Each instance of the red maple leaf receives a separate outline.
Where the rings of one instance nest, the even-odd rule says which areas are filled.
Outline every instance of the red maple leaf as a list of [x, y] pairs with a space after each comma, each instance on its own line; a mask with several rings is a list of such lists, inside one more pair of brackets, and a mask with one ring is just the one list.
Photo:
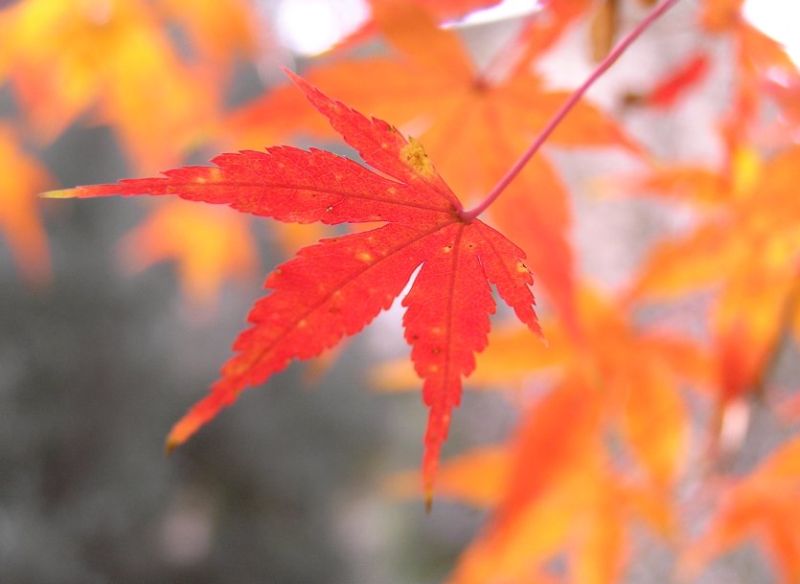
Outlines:
[[223, 367], [221, 377], [204, 397], [173, 428], [166, 441], [169, 449], [181, 444], [247, 388], [263, 382], [294, 359], [309, 359], [359, 331], [399, 295], [417, 268], [422, 266], [403, 304], [407, 308], [403, 322], [416, 372], [423, 380], [423, 399], [430, 409], [423, 461], [424, 484], [430, 499], [440, 449], [448, 431], [452, 409], [459, 404], [462, 381], [475, 367], [474, 354], [486, 347], [491, 314], [496, 310], [489, 283], [494, 284], [499, 294], [531, 330], [540, 333], [530, 286], [533, 281], [520, 248], [482, 221], [462, 219], [462, 205], [436, 171], [421, 145], [382, 120], [370, 119], [321, 93], [302, 79], [289, 73], [311, 102], [376, 172], [345, 158], [315, 148], [308, 151], [287, 146], [271, 147], [264, 152], [248, 151], [217, 156], [212, 167], [187, 167], [166, 172], [164, 177], [126, 180], [113, 184], [77, 187], [56, 196], [87, 197], [114, 195], [176, 195], [189, 200], [228, 205], [240, 211], [290, 222], [308, 223], [385, 222], [383, 226], [364, 232], [323, 240], [304, 249], [269, 275], [265, 285], [273, 291], [256, 303], [249, 315], [250, 328], [239, 335], [234, 345], [235, 354]]
[[681, 62], [675, 67], [669, 70], [648, 90], [643, 93], [630, 93], [625, 96], [625, 103], [636, 106], [648, 106], [656, 109], [667, 110], [676, 105], [682, 98], [699, 85], [707, 78], [711, 68], [711, 62], [707, 53], [702, 50], [693, 54], [687, 59]]

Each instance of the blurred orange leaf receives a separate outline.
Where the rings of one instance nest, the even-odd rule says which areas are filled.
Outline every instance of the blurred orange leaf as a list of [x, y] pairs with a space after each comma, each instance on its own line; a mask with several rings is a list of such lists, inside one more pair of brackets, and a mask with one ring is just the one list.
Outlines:
[[50, 268], [50, 260], [45, 233], [38, 217], [38, 202], [36, 196], [50, 181], [44, 169], [36, 162], [21, 151], [17, 145], [17, 135], [8, 127], [0, 124], [0, 227], [16, 259], [19, 270], [30, 282], [40, 282], [49, 276]]
[[259, 18], [255, 6], [251, 0], [229, 0], [222, 2], [215, 0], [156, 0], [157, 6], [164, 11], [165, 18], [178, 23], [187, 31], [200, 64], [225, 73], [235, 56], [256, 58], [259, 50], [264, 48]]
[[642, 268], [633, 289], [633, 296], [648, 298], [669, 297], [717, 283], [723, 287], [713, 306], [710, 322], [712, 334], [717, 341], [720, 377], [719, 384], [720, 398], [726, 402], [757, 383], [757, 376], [787, 322], [791, 323], [794, 313], [799, 309], [797, 299], [800, 274], [800, 206], [796, 194], [794, 174], [800, 162], [800, 149], [795, 148], [755, 167], [747, 161], [747, 170], [736, 182], [743, 186], [728, 190], [728, 197], [706, 212], [709, 217], [687, 236], [668, 240], [657, 248]]
[[180, 201], [171, 201], [156, 207], [144, 222], [128, 233], [120, 243], [120, 250], [127, 269], [135, 273], [161, 261], [172, 260], [176, 262], [184, 293], [196, 306], [207, 308], [212, 307], [225, 280], [232, 277], [247, 278], [252, 276], [257, 266], [255, 243], [249, 232], [247, 219], [226, 209], [196, 206]]
[[[483, 447], [446, 461], [440, 466], [437, 482], [437, 493], [443, 497], [450, 497], [476, 506], [487, 507], [496, 504], [508, 487], [511, 457], [507, 449], [500, 447]], [[411, 472], [392, 476], [387, 485], [390, 492], [400, 496], [422, 495], [420, 487], [422, 481], [419, 473]]]
[[797, 503], [800, 492], [800, 440], [796, 437], [776, 451], [751, 474], [740, 479], [726, 490], [704, 534], [688, 548], [684, 560], [685, 570], [695, 573], [712, 558], [732, 549], [748, 539], [755, 539], [768, 554], [774, 563], [781, 582], [788, 584], [796, 582], [800, 579], [800, 532], [797, 528], [800, 523], [800, 507]]

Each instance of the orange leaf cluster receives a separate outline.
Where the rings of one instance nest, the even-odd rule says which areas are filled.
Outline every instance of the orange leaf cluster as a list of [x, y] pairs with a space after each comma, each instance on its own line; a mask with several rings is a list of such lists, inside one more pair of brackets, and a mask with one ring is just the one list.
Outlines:
[[[28, 0], [3, 4], [0, 11], [0, 86], [8, 84], [25, 121], [20, 132], [43, 147], [52, 142], [83, 117], [112, 127], [135, 168], [152, 172], [181, 160], [189, 150], [212, 139], [216, 133], [225, 83], [236, 55], [254, 57], [263, 44], [254, 9], [248, 0], [230, 2], [170, 0]], [[8, 150], [17, 147], [5, 129], [0, 140], [0, 164], [17, 164], [18, 172], [5, 172], [0, 196], [13, 201], [0, 224], [21, 259], [20, 266], [25, 274], [39, 279], [48, 272], [46, 242], [35, 213], [35, 194], [43, 189], [42, 173]], [[168, 237], [185, 252], [172, 254], [182, 265], [186, 290], [195, 297], [212, 295], [226, 274], [238, 273], [243, 256], [235, 257], [221, 269], [195, 267], [204, 260], [199, 251], [192, 253], [192, 235], [180, 240], [180, 229]], [[187, 58], [167, 28], [177, 26], [188, 38], [190, 54]], [[232, 220], [221, 215], [212, 232], [223, 233]], [[164, 211], [178, 223], [179, 210]], [[250, 247], [241, 254], [254, 256], [252, 244], [242, 243]], [[154, 247], [169, 247], [170, 243], [153, 241]], [[192, 223], [194, 215], [186, 211], [186, 224]], [[205, 284], [199, 283], [199, 271], [205, 271]], [[215, 245], [225, 245], [222, 238]]]

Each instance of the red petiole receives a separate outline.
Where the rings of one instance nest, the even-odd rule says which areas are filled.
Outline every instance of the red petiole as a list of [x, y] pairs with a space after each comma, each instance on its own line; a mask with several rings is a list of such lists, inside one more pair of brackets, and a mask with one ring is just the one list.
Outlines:
[[476, 218], [491, 205], [523, 169], [528, 162], [541, 147], [570, 111], [590, 88], [619, 58], [640, 35], [652, 25], [655, 21], [676, 4], [680, 0], [665, 0], [657, 6], [630, 32], [626, 35], [602, 61], [580, 87], [578, 87], [548, 123], [524, 153], [502, 178], [481, 203], [469, 210], [461, 210], [460, 217], [463, 221], [469, 222]]

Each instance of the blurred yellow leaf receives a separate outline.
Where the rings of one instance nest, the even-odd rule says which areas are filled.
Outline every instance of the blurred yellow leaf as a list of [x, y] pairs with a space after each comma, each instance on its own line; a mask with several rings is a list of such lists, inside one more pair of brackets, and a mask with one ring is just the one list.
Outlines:
[[202, 137], [215, 112], [218, 93], [209, 75], [188, 69], [179, 59], [149, 2], [138, 0], [25, 0], [0, 11], [0, 55], [0, 81], [5, 76], [11, 81], [21, 105], [36, 132], [46, 141], [51, 141], [80, 115], [96, 105], [99, 118], [114, 126], [123, 145], [141, 171], [154, 171], [178, 162], [182, 154]]

